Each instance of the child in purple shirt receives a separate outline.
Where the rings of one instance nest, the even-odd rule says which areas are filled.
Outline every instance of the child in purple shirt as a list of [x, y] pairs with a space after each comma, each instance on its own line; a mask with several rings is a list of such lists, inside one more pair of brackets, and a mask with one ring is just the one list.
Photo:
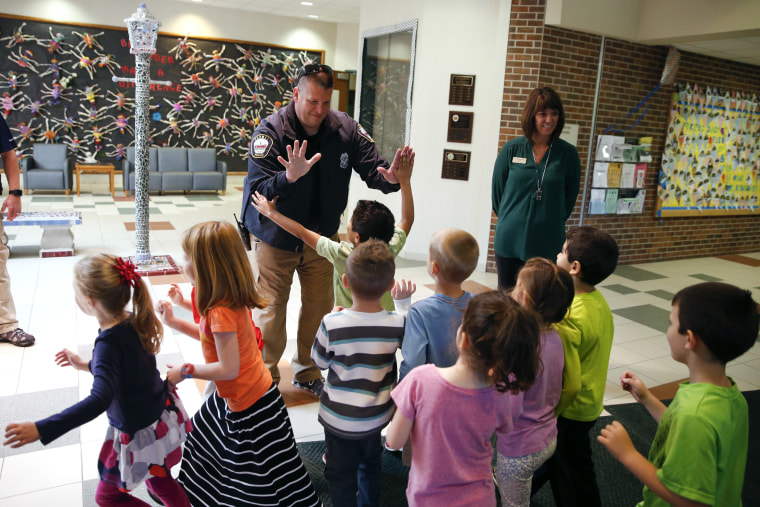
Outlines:
[[536, 380], [527, 392], [509, 396], [513, 413], [520, 413], [510, 432], [497, 431], [497, 445], [498, 455], [497, 480], [503, 506], [526, 506], [530, 504], [531, 485], [533, 474], [554, 452], [556, 447], [557, 425], [555, 411], [562, 389], [564, 359], [563, 346], [559, 335], [551, 325], [562, 320], [573, 300], [574, 292], [572, 277], [566, 270], [543, 258], [534, 258], [529, 260], [519, 272], [516, 284], [511, 296], [524, 307], [535, 310], [543, 320], [539, 347], [542, 366], [536, 376]]
[[406, 497], [410, 505], [485, 506], [496, 504], [491, 465], [493, 454], [491, 438], [495, 430], [509, 433], [514, 415], [504, 392], [527, 390], [533, 382], [539, 367], [538, 345], [540, 330], [538, 315], [521, 307], [504, 292], [496, 291], [474, 296], [466, 308], [456, 341], [460, 356], [452, 367], [439, 368], [432, 364], [415, 367], [391, 394], [398, 408], [386, 434], [388, 446], [399, 449], [410, 437], [413, 451]]

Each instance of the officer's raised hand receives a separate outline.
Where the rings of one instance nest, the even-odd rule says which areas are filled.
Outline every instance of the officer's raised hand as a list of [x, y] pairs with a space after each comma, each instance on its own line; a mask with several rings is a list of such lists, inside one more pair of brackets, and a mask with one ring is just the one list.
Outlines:
[[405, 146], [397, 150], [390, 168], [385, 168], [381, 166], [376, 169], [380, 172], [388, 182], [394, 184], [399, 183], [396, 173], [399, 167], [402, 156], [407, 156], [413, 161], [415, 156], [414, 151], [410, 146]]
[[278, 161], [286, 168], [286, 178], [289, 183], [293, 183], [309, 172], [312, 166], [321, 159], [321, 153], [317, 153], [310, 159], [306, 160], [307, 142], [305, 139], [301, 145], [297, 139], [292, 146], [286, 146], [288, 158], [287, 160], [281, 156], [277, 157]]

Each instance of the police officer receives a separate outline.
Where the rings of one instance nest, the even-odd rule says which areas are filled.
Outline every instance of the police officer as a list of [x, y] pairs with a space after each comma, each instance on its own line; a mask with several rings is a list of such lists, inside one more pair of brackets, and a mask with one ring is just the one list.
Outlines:
[[260, 286], [270, 303], [265, 309], [255, 311], [254, 320], [261, 328], [264, 341], [264, 359], [276, 383], [281, 379], [277, 365], [286, 346], [286, 309], [294, 272], [298, 273], [301, 289], [301, 307], [297, 337], [297, 350], [292, 360], [293, 384], [319, 395], [324, 387], [321, 373], [310, 360], [310, 351], [322, 318], [333, 306], [332, 264], [302, 242], [257, 212], [250, 201], [254, 190], [270, 199], [278, 196], [277, 210], [321, 235], [336, 239], [341, 215], [347, 204], [349, 184], [352, 170], [356, 171], [369, 187], [387, 193], [396, 191], [400, 188], [394, 172], [402, 153], [414, 154], [410, 147], [398, 148], [392, 165], [382, 157], [370, 135], [347, 114], [330, 109], [333, 86], [333, 71], [328, 65], [311, 64], [303, 67], [298, 74], [292, 100], [288, 105], [262, 121], [254, 132], [250, 143], [247, 182], [243, 197], [243, 221], [247, 230], [255, 237], [256, 251]]

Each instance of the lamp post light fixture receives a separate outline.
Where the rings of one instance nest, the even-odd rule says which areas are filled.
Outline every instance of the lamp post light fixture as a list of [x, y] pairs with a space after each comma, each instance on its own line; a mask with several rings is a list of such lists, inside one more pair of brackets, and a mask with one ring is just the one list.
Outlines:
[[135, 13], [131, 17], [124, 20], [128, 28], [130, 43], [130, 52], [135, 55], [136, 64], [135, 69], [135, 191], [136, 248], [135, 259], [138, 265], [151, 259], [149, 240], [149, 173], [149, 118], [150, 56], [156, 52], [155, 46], [160, 23], [149, 13], [145, 4], [141, 3]]
[[135, 82], [135, 185], [135, 214], [136, 248], [135, 263], [139, 271], [150, 272], [151, 266], [154, 260], [150, 253], [149, 236], [149, 113], [150, 85], [155, 84], [170, 86], [172, 81], [150, 81], [150, 56], [156, 52], [156, 44], [160, 23], [150, 13], [145, 4], [140, 3], [136, 12], [124, 20], [127, 25], [130, 42], [130, 52], [135, 55], [135, 78], [112, 77], [114, 82]]
[[138, 5], [138, 9], [131, 17], [124, 20], [127, 25], [130, 41], [130, 52], [133, 54], [154, 54], [156, 51], [155, 47], [160, 23], [150, 13], [144, 3]]
[[[149, 206], [148, 202], [149, 182], [149, 126], [150, 56], [156, 52], [155, 47], [160, 23], [150, 13], [145, 4], [140, 3], [136, 12], [124, 20], [127, 25], [130, 42], [130, 52], [135, 55], [135, 78], [125, 78], [113, 77], [113, 82], [126, 81], [135, 83], [135, 210], [136, 248], [135, 262], [138, 266], [151, 262], [151, 256], [149, 242]], [[157, 84], [172, 84], [164, 81]]]

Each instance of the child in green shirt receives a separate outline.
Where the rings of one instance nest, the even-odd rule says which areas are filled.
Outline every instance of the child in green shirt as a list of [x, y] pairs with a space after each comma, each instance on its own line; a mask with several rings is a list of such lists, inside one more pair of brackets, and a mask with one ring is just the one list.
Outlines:
[[644, 484], [643, 501], [638, 506], [695, 505], [740, 506], [748, 446], [748, 408], [746, 400], [732, 379], [726, 375], [726, 363], [742, 355], [755, 344], [760, 326], [760, 314], [750, 292], [724, 283], [708, 282], [684, 288], [673, 297], [667, 337], [672, 356], [676, 361], [686, 364], [689, 370], [689, 380], [683, 382], [669, 407], [656, 399], [636, 375], [626, 370], [621, 377], [622, 388], [631, 393], [636, 401], [644, 405], [659, 425], [647, 461], [634, 447], [624, 427], [616, 421], [606, 427], [597, 440]]
[[563, 320], [555, 326], [563, 342], [564, 354], [563, 385], [559, 403], [555, 409], [557, 416], [557, 448], [554, 456], [534, 476], [534, 492], [549, 478], [557, 505], [580, 505], [592, 507], [601, 505], [594, 469], [589, 433], [603, 409], [603, 400], [614, 330], [612, 313], [605, 299], [595, 286], [607, 278], [616, 268], [619, 252], [617, 244], [612, 236], [595, 228], [584, 226], [569, 231], [556, 263], [572, 275], [575, 294], [569, 312]]

